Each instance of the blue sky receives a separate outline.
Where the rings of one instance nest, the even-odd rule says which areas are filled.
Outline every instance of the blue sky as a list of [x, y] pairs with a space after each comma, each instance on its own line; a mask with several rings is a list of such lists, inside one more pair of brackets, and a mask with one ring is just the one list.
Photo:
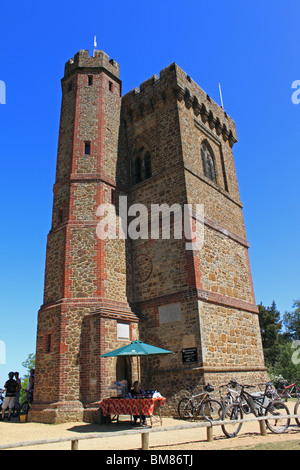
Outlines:
[[280, 311], [291, 310], [293, 300], [300, 297], [299, 282], [300, 251], [299, 246], [299, 140], [300, 106], [292, 103], [292, 81], [300, 79], [300, 4], [298, 0], [247, 1], [236, 0], [220, 1], [189, 0], [113, 1], [44, 1], [2, 1], [0, 8], [0, 79], [6, 83], [6, 105], [0, 104], [1, 210], [0, 255], [0, 279], [1, 305], [0, 340], [6, 344], [6, 364], [0, 364], [0, 387], [11, 369], [24, 373], [21, 363], [35, 348], [37, 312], [43, 300], [43, 291], [46, 239], [50, 226], [52, 206], [52, 187], [54, 182], [61, 96], [60, 81], [63, 75], [65, 62], [81, 49], [89, 49], [92, 54], [93, 36], [97, 35], [98, 47], [119, 63], [124, 94], [175, 61], [219, 104], [218, 82], [221, 82], [225, 109], [236, 122], [239, 141], [233, 148], [250, 250], [250, 259], [257, 303], [268, 305], [275, 300]]

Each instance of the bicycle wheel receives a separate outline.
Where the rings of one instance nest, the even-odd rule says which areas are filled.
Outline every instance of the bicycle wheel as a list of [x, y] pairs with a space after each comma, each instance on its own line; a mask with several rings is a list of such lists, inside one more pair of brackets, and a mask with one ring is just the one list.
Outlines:
[[234, 437], [238, 434], [242, 426], [242, 423], [237, 423], [236, 421], [240, 419], [243, 419], [243, 412], [239, 404], [234, 403], [230, 405], [225, 409], [222, 419], [225, 421], [229, 420], [233, 422], [229, 423], [228, 423], [221, 425], [222, 430], [226, 437], [230, 437], [228, 438]]
[[278, 416], [278, 419], [266, 420], [266, 424], [269, 430], [274, 433], [279, 434], [284, 432], [287, 430], [290, 423], [290, 418], [281, 418], [281, 416], [288, 415], [290, 414], [287, 406], [283, 402], [279, 401], [274, 401], [269, 404], [266, 409], [265, 416], [270, 415], [274, 416]]
[[194, 414], [195, 410], [195, 408], [192, 402], [189, 398], [184, 398], [180, 400], [178, 404], [178, 414], [181, 419], [185, 419], [192, 418]]
[[223, 410], [221, 403], [216, 400], [212, 399], [209, 399], [203, 403], [201, 407], [201, 412], [204, 418], [208, 421], [217, 421], [221, 419]]
[[22, 414], [28, 414], [29, 406], [29, 402], [26, 401], [20, 405], [19, 411], [19, 415]]
[[[294, 414], [298, 414], [298, 411], [300, 415], [300, 400], [298, 400], [295, 405], [294, 410]], [[299, 418], [295, 418], [295, 420], [298, 426], [300, 427], [300, 420]]]

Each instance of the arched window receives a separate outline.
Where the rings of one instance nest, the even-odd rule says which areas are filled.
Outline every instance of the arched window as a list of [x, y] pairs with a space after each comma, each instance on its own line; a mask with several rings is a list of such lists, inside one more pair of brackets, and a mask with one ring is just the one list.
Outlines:
[[132, 174], [132, 184], [137, 184], [144, 180], [148, 179], [152, 176], [151, 153], [146, 148], [142, 146], [135, 151], [132, 158], [131, 162]]
[[211, 180], [215, 182], [217, 182], [216, 178], [216, 174], [214, 161], [214, 157], [213, 152], [206, 142], [203, 142], [201, 146], [201, 152], [203, 168], [204, 175]]
[[152, 176], [151, 163], [151, 156], [149, 151], [147, 151], [144, 156], [144, 178], [147, 179], [151, 177]]
[[134, 180], [135, 184], [140, 183], [142, 179], [141, 168], [141, 160], [139, 156], [136, 156], [134, 163]]

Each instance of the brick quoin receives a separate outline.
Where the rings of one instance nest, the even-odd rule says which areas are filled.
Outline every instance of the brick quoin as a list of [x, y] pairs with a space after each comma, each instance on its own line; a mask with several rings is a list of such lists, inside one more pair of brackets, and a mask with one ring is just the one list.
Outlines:
[[[104, 353], [138, 339], [175, 352], [169, 356], [156, 356], [140, 362], [140, 376], [144, 387], [157, 390], [168, 399], [163, 413], [174, 416], [179, 399], [186, 393], [187, 384], [199, 389], [208, 381], [216, 386], [233, 378], [245, 382], [261, 382], [268, 379], [263, 356], [257, 309], [255, 302], [246, 235], [232, 148], [237, 140], [235, 123], [177, 64], [173, 63], [122, 97], [118, 64], [103, 51], [96, 51], [92, 58], [86, 50], [81, 50], [65, 64], [65, 72], [62, 81], [62, 99], [53, 205], [52, 224], [47, 241], [44, 293], [44, 302], [38, 313], [35, 398], [30, 413], [30, 420], [51, 423], [99, 419], [99, 401], [113, 392], [109, 387], [116, 378], [116, 358], [99, 358]], [[197, 251], [186, 250], [186, 240], [173, 237], [174, 217], [171, 217], [171, 236], [169, 240], [151, 238], [150, 228], [148, 239], [98, 239], [96, 228], [100, 220], [96, 213], [99, 205], [113, 201], [117, 219], [120, 224], [118, 195], [127, 195], [128, 207], [137, 203], [147, 206], [150, 226], [151, 204], [192, 205], [193, 229], [197, 220], [196, 204], [204, 204], [204, 243]], [[133, 360], [121, 372], [131, 385], [137, 377], [137, 362]], [[184, 363], [182, 351], [190, 347], [197, 352], [197, 363]], [[129, 324], [129, 338], [117, 338], [117, 323]], [[207, 153], [211, 156], [214, 172], [207, 175]], [[85, 153], [87, 141], [90, 151]]]

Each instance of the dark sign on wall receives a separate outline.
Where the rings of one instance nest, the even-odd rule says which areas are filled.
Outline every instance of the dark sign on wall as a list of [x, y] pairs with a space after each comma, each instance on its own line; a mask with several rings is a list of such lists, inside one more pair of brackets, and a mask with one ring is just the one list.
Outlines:
[[183, 364], [187, 364], [194, 363], [198, 362], [197, 352], [197, 348], [184, 348], [186, 349], [182, 349], [182, 360]]

